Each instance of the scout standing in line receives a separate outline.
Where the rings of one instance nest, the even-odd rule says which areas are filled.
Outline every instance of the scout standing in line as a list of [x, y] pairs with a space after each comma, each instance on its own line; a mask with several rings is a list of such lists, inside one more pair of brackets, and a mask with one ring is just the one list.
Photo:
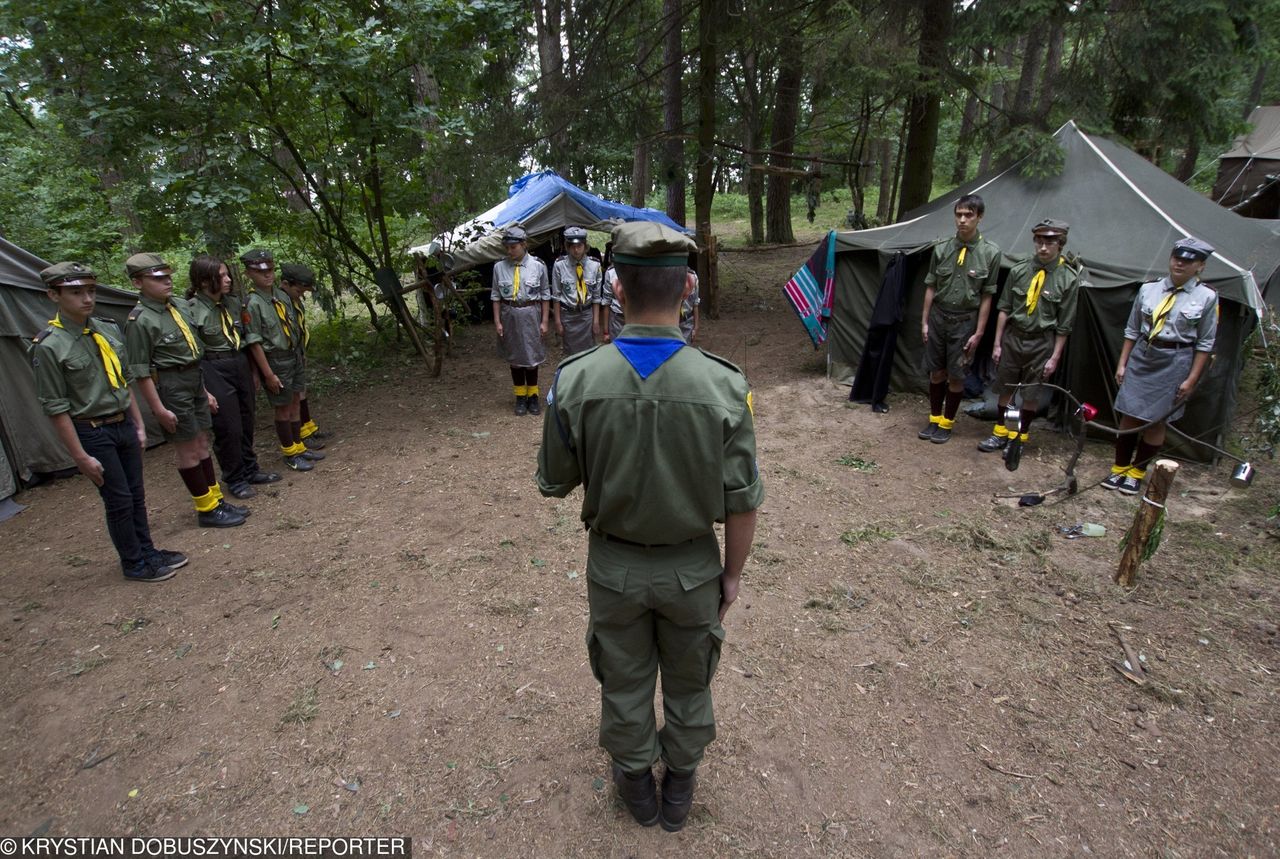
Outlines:
[[253, 287], [245, 306], [246, 336], [249, 352], [262, 378], [268, 400], [274, 408], [274, 422], [284, 463], [294, 471], [310, 471], [323, 455], [308, 450], [302, 441], [299, 401], [303, 386], [301, 369], [297, 359], [297, 339], [299, 335], [290, 297], [275, 286], [275, 266], [272, 251], [254, 248], [240, 257]]
[[[750, 390], [741, 370], [724, 360], [685, 345], [678, 328], [679, 305], [687, 290], [686, 257], [693, 244], [688, 237], [656, 223], [623, 223], [613, 230], [619, 294], [629, 319], [620, 339], [563, 361], [550, 391], [536, 478], [542, 495], [563, 497], [581, 483], [585, 490], [581, 516], [589, 531], [587, 564], [589, 607], [587, 643], [590, 665], [601, 686], [600, 744], [609, 752], [617, 791], [638, 823], [676, 831], [683, 827], [691, 806], [696, 769], [716, 731], [710, 687], [725, 636], [721, 622], [736, 598], [764, 492], [758, 471]], [[653, 695], [661, 672], [665, 726], [656, 731]], [[659, 809], [651, 766], [660, 758], [666, 763]], [[723, 565], [713, 525], [726, 523]]]
[[201, 370], [202, 345], [194, 334], [195, 324], [189, 302], [173, 296], [172, 269], [159, 255], [144, 253], [127, 258], [125, 270], [140, 293], [140, 303], [130, 312], [125, 329], [126, 354], [135, 385], [155, 415], [165, 437], [174, 446], [178, 471], [193, 500], [200, 527], [233, 527], [244, 523], [249, 510], [224, 501], [209, 452], [210, 411], [218, 405], [204, 387]]
[[537, 368], [546, 361], [546, 350], [542, 339], [548, 331], [549, 304], [552, 296], [546, 267], [539, 259], [527, 253], [527, 233], [522, 227], [511, 226], [502, 235], [507, 257], [494, 265], [491, 292], [495, 329], [500, 341], [500, 349], [510, 368], [516, 402], [514, 409], [515, 415], [540, 414], [540, 399]]
[[564, 230], [564, 238], [567, 254], [556, 260], [552, 273], [552, 288], [555, 329], [562, 339], [566, 356], [591, 348], [600, 332], [598, 309], [601, 297], [602, 271], [600, 262], [587, 256], [587, 230], [572, 225]]
[[600, 304], [601, 322], [600, 327], [604, 342], [611, 342], [617, 338], [625, 324], [624, 312], [623, 307], [617, 296], [616, 286], [617, 280], [616, 268], [612, 265], [605, 271], [601, 294]]
[[1168, 277], [1141, 285], [1132, 307], [1115, 375], [1119, 389], [1114, 406], [1121, 415], [1120, 430], [1134, 430], [1154, 420], [1142, 433], [1131, 432], [1117, 437], [1114, 464], [1103, 486], [1131, 496], [1138, 493], [1148, 465], [1165, 442], [1167, 421], [1179, 419], [1213, 355], [1218, 321], [1218, 298], [1216, 292], [1198, 279], [1214, 249], [1202, 240], [1186, 237], [1173, 244]]
[[929, 375], [930, 422], [917, 434], [919, 438], [941, 444], [950, 439], [955, 416], [962, 398], [965, 372], [985, 330], [999, 272], [1000, 250], [995, 244], [983, 238], [977, 230], [986, 208], [981, 197], [970, 193], [957, 200], [953, 210], [957, 231], [954, 237], [939, 241], [933, 248], [928, 271], [922, 318], [922, 337], [925, 349], [924, 369]]
[[[999, 300], [996, 339], [992, 357], [997, 366], [996, 389], [1001, 417], [1013, 398], [1016, 384], [1029, 384], [1050, 379], [1058, 367], [1075, 318], [1081, 271], [1073, 267], [1063, 255], [1070, 225], [1047, 218], [1032, 228], [1035, 257], [1013, 266]], [[1038, 414], [1042, 389], [1038, 387], [1023, 387], [1019, 441], [1026, 443], [1030, 424]], [[990, 452], [1005, 449], [1012, 435], [1003, 422], [998, 420], [991, 436], [978, 444], [979, 451]]]
[[232, 282], [226, 264], [211, 256], [199, 256], [192, 261], [189, 271], [190, 287], [188, 294], [192, 311], [193, 329], [203, 346], [202, 373], [205, 386], [219, 404], [212, 416], [214, 448], [228, 491], [239, 500], [257, 495], [253, 485], [275, 482], [281, 478], [278, 474], [260, 471], [253, 447], [254, 441], [256, 394], [248, 360], [242, 349], [243, 339], [240, 304], [231, 292]]
[[146, 433], [137, 404], [130, 395], [131, 370], [118, 359], [125, 347], [116, 324], [91, 318], [96, 298], [96, 275], [86, 264], [64, 261], [41, 271], [41, 277], [57, 310], [48, 327], [35, 337], [31, 352], [37, 395], [60, 440], [80, 471], [96, 485], [104, 504], [108, 534], [120, 558], [124, 577], [130, 581], [155, 582], [171, 579], [189, 560], [181, 553], [157, 549], [152, 542], [146, 509], [142, 462]]
[[282, 266], [281, 286], [290, 299], [300, 333], [297, 339], [297, 351], [303, 386], [299, 403], [300, 437], [309, 450], [324, 448], [324, 440], [330, 434], [320, 431], [311, 416], [307, 392], [309, 377], [306, 355], [310, 337], [304, 302], [306, 293], [315, 289], [315, 273], [306, 265], [290, 263]]
[[692, 345], [699, 329], [699, 312], [700, 302], [698, 277], [694, 269], [690, 268], [686, 271], [690, 289], [688, 293], [682, 301], [680, 307], [680, 329], [686, 343]]

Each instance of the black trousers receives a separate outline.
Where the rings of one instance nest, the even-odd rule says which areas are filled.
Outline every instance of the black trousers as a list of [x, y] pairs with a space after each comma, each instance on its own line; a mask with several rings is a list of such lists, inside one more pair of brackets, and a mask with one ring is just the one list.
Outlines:
[[205, 358], [202, 362], [202, 371], [205, 387], [218, 401], [218, 411], [212, 415], [214, 451], [222, 473], [222, 481], [230, 486], [247, 481], [259, 468], [254, 449], [255, 393], [248, 359], [242, 351], [229, 358]]
[[142, 449], [137, 437], [137, 428], [127, 415], [124, 421], [94, 428], [76, 423], [75, 428], [84, 451], [102, 464], [104, 483], [98, 490], [105, 506], [108, 533], [125, 569], [134, 567], [156, 551], [151, 536], [147, 517], [142, 465]]

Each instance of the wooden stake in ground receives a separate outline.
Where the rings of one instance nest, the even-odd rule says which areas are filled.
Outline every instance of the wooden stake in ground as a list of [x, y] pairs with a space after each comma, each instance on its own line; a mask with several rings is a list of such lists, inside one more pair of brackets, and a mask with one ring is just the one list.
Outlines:
[[[1137, 567], [1153, 554], [1159, 539], [1159, 530], [1163, 525], [1165, 510], [1165, 500], [1179, 465], [1175, 461], [1163, 459], [1156, 462], [1128, 534], [1119, 566], [1114, 580], [1122, 586], [1131, 588], [1135, 586]], [[1154, 533], [1156, 544], [1149, 547]]]

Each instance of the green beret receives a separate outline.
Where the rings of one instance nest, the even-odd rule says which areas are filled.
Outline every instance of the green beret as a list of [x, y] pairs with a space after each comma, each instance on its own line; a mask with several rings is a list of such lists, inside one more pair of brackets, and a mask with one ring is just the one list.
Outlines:
[[126, 274], [131, 278], [152, 274], [162, 269], [172, 272], [172, 268], [160, 255], [149, 253], [141, 253], [130, 256], [125, 262]]
[[642, 221], [620, 224], [612, 230], [613, 258], [616, 262], [628, 265], [686, 267], [689, 253], [696, 251], [696, 245], [691, 238], [659, 223]]
[[315, 273], [311, 269], [305, 265], [294, 263], [283, 264], [281, 271], [281, 275], [282, 279], [305, 287], [313, 287], [316, 279]]
[[41, 271], [40, 276], [44, 284], [49, 287], [68, 285], [87, 285], [91, 283], [96, 283], [96, 273], [87, 265], [82, 263], [66, 261], [55, 264]]
[[239, 258], [247, 269], [264, 270], [274, 267], [274, 257], [272, 251], [267, 249], [256, 248], [248, 251]]

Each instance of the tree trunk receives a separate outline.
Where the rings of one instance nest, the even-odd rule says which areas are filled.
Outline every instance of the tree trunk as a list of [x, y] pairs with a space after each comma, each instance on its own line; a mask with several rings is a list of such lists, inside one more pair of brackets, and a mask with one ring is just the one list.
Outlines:
[[906, 212], [926, 203], [931, 197], [934, 167], [934, 159], [940, 121], [940, 94], [947, 63], [947, 42], [950, 31], [953, 5], [951, 0], [920, 0], [922, 23], [918, 54], [920, 73], [908, 102], [907, 112], [908, 122], [904, 165], [898, 211]]
[[1250, 87], [1246, 102], [1243, 107], [1242, 118], [1246, 120], [1261, 101], [1268, 72], [1268, 62], [1264, 59], [1260, 59]]
[[758, 168], [764, 164], [759, 154], [763, 128], [763, 115], [758, 68], [758, 53], [753, 47], [742, 52], [742, 98], [744, 135], [747, 152], [745, 181], [751, 233], [750, 244], [761, 244], [764, 240], [764, 173]]
[[666, 188], [666, 213], [677, 223], [683, 225], [686, 220], [686, 172], [684, 162], [684, 151], [681, 83], [683, 70], [682, 31], [682, 8], [680, 0], [663, 0], [663, 75], [664, 160], [662, 172]]
[[977, 97], [975, 93], [970, 93], [963, 110], [960, 128], [957, 138], [957, 148], [951, 178], [951, 184], [956, 185], [962, 184], [967, 176], [974, 133], [976, 127], [979, 108]]
[[[719, 17], [719, 0], [699, 0], [698, 126], [697, 131], [698, 155], [695, 173], [695, 228], [699, 247], [710, 250], [712, 237], [711, 222], [711, 210], [714, 194], [715, 163], [714, 148], [716, 121], [716, 89], [719, 58], [716, 21]], [[718, 290], [707, 264], [710, 257], [705, 253], [699, 255], [698, 273], [700, 286], [700, 298], [707, 306], [707, 314], [713, 318], [718, 317]]]
[[[994, 143], [1005, 126], [1008, 106], [1007, 89], [1002, 78], [997, 77], [992, 83], [990, 97], [987, 109], [987, 120], [984, 138], [984, 143], [978, 171], [979, 175], [986, 174], [992, 167]], [[1012, 44], [1007, 44], [998, 49], [997, 53], [999, 65], [1007, 69], [1012, 67], [1014, 52]]]
[[1061, 7], [1056, 7], [1051, 21], [1038, 102], [1035, 112], [1036, 125], [1043, 130], [1047, 130], [1054, 98], [1058, 94], [1056, 86], [1064, 47], [1065, 29]]
[[[790, 153], [794, 152], [794, 142], [799, 110], [800, 92], [803, 73], [803, 52], [793, 47], [784, 59], [778, 74], [775, 96], [769, 159], [770, 166], [786, 170], [792, 167]], [[766, 242], [783, 244], [794, 242], [794, 237], [791, 222], [791, 198], [792, 176], [770, 172], [766, 182]]]
[[887, 138], [882, 138], [876, 142], [879, 167], [879, 184], [876, 217], [878, 222], [882, 224], [889, 223], [892, 210], [893, 182], [894, 168], [892, 162], [893, 152], [890, 142]]
[[1035, 91], [1037, 71], [1040, 66], [1044, 43], [1043, 28], [1036, 26], [1027, 34], [1019, 78], [1012, 109], [1012, 122], [1016, 125], [1025, 125], [1031, 120], [1031, 108]]
[[551, 167], [564, 176], [569, 176], [567, 126], [562, 109], [564, 94], [564, 66], [561, 33], [562, 9], [560, 0], [536, 0], [534, 8], [540, 75], [537, 91], [537, 99], [549, 148], [548, 158]]
[[1200, 143], [1199, 136], [1195, 130], [1191, 129], [1188, 133], [1188, 141], [1182, 157], [1174, 173], [1174, 177], [1185, 184], [1195, 172], [1195, 168], [1200, 152]]

